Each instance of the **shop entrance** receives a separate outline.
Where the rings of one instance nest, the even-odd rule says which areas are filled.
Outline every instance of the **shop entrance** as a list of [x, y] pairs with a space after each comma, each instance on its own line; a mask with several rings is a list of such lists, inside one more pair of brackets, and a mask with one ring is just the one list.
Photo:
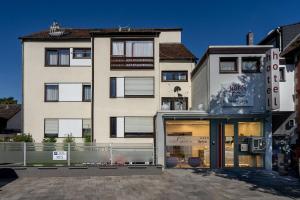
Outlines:
[[232, 121], [230, 122], [226, 122], [222, 123], [221, 128], [219, 133], [218, 154], [218, 163], [220, 163], [217, 167], [225, 167], [229, 168], [236, 167], [264, 167], [263, 156], [265, 154], [259, 153], [254, 153], [250, 152], [249, 145], [249, 141], [254, 137], [263, 137], [263, 122], [243, 121]]

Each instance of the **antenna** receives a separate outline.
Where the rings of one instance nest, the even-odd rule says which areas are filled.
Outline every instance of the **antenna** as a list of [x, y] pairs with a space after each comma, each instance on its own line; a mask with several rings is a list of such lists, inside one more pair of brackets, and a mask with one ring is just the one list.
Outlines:
[[60, 25], [59, 24], [55, 19], [50, 27], [49, 32], [50, 37], [51, 36], [56, 37], [62, 36], [64, 34], [64, 30], [60, 28]]

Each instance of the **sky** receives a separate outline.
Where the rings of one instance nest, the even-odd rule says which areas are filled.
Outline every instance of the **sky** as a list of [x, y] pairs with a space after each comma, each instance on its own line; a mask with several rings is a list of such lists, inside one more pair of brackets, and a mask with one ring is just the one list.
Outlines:
[[16, 98], [20, 103], [22, 94], [22, 65], [21, 44], [18, 37], [42, 30], [48, 29], [52, 22], [56, 19], [63, 27], [74, 28], [110, 28], [122, 26], [128, 26], [133, 28], [170, 27], [183, 27], [182, 41], [197, 57], [201, 58], [208, 45], [238, 45], [245, 44], [245, 35], [250, 31], [254, 32], [254, 42], [257, 43], [271, 30], [279, 26], [294, 23], [300, 22], [299, 7], [300, 9], [300, 0], [294, 0], [285, 1], [275, 0], [216, 0], [202, 1], [204, 0], [192, 1], [188, 0], [182, 1], [170, 0], [134, 1], [129, 0], [123, 1], [101, 1], [77, 0], [67, 1], [68, 0], [34, 1], [29, 0], [23, 1], [17, 1], [12, 0], [1, 2], [0, 9], [0, 43], [2, 47], [0, 51], [0, 98], [11, 96]]

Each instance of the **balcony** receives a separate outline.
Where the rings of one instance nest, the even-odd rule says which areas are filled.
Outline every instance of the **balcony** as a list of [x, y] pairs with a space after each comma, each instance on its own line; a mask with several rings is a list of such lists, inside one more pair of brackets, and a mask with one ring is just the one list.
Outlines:
[[152, 57], [133, 57], [115, 56], [111, 56], [111, 69], [154, 69], [154, 58]]

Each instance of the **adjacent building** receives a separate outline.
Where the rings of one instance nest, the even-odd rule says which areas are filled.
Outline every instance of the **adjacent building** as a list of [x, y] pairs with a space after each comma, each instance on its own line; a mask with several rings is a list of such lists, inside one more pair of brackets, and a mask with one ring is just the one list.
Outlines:
[[153, 143], [155, 116], [158, 110], [188, 110], [191, 104], [191, 72], [195, 66], [196, 58], [181, 42], [182, 28], [165, 28], [133, 29], [127, 28], [105, 29], [82, 29], [62, 28], [55, 22], [50, 29], [21, 37], [23, 53], [23, 132], [31, 134], [36, 142], [40, 142], [47, 137], [57, 137], [61, 140], [68, 136], [75, 137], [77, 142], [82, 142], [82, 138], [91, 137], [91, 141], [99, 143]]

